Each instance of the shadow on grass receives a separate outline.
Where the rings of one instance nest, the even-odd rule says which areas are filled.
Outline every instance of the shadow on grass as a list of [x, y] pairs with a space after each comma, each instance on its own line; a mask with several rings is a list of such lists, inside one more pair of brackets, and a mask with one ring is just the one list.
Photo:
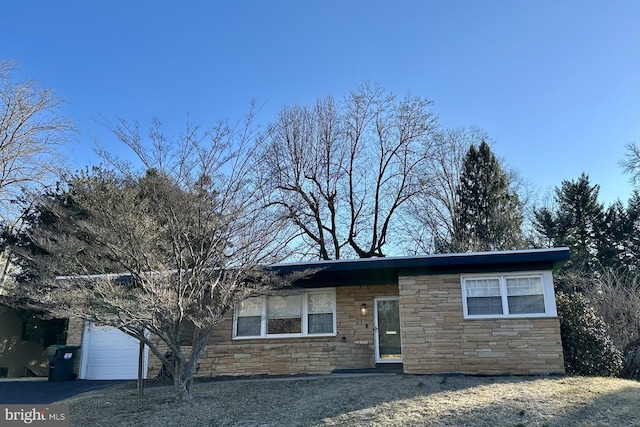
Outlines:
[[556, 421], [551, 425], [567, 426], [640, 426], [640, 389], [632, 387], [626, 387], [617, 391], [608, 393], [601, 393], [591, 390], [587, 390], [595, 396], [591, 400], [579, 405], [567, 413], [566, 416]]
[[[71, 406], [72, 425], [126, 425], [201, 426], [317, 426], [456, 425], [477, 426], [494, 425], [527, 426], [640, 425], [637, 412], [639, 388], [604, 382], [601, 387], [596, 380], [559, 377], [502, 377], [395, 375], [381, 376], [333, 376], [279, 381], [270, 379], [253, 381], [201, 382], [194, 387], [194, 400], [185, 404], [172, 403], [173, 389], [165, 387], [148, 389], [144, 398], [135, 397], [135, 391], [122, 388], [105, 392], [103, 399], [109, 401], [109, 408], [101, 407], [100, 417], [96, 419], [95, 400], [82, 400]], [[615, 390], [609, 393], [602, 390]]]
[[206, 421], [211, 425], [251, 425], [274, 426], [284, 425], [293, 426], [326, 425], [411, 425], [422, 421], [418, 413], [413, 419], [392, 419], [391, 414], [411, 411], [415, 412], [416, 401], [430, 400], [437, 395], [452, 395], [462, 390], [471, 395], [484, 393], [478, 387], [487, 385], [530, 382], [541, 379], [537, 377], [489, 377], [428, 375], [396, 375], [365, 377], [343, 377], [337, 376], [302, 381], [280, 382], [222, 383], [199, 393], [197, 401], [222, 401], [231, 387], [237, 398], [235, 402], [227, 405]]
[[630, 387], [618, 390], [614, 392], [602, 393], [594, 392], [594, 398], [576, 399], [568, 405], [558, 404], [552, 401], [533, 405], [527, 399], [519, 398], [505, 398], [487, 405], [479, 405], [464, 411], [452, 414], [437, 420], [432, 419], [422, 420], [431, 425], [448, 425], [445, 420], [449, 420], [453, 425], [480, 426], [488, 425], [495, 426], [512, 426], [521, 427], [539, 426], [543, 427], [600, 426], [640, 426], [640, 415], [638, 411], [639, 389]]
[[[432, 380], [417, 382], [416, 388], [424, 391], [407, 389], [390, 399], [373, 399], [361, 402], [371, 406], [356, 405], [335, 416], [317, 421], [314, 425], [402, 425], [533, 426], [640, 426], [640, 414], [637, 407], [640, 402], [640, 387], [625, 387], [610, 391], [602, 391], [588, 378], [536, 377], [463, 377], [442, 377], [439, 383], [440, 390], [434, 389]], [[585, 387], [576, 387], [577, 381], [584, 382]]]

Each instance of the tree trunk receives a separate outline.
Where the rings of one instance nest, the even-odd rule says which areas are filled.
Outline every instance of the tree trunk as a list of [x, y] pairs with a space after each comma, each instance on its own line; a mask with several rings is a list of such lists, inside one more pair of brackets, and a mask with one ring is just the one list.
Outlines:
[[191, 388], [192, 382], [192, 378], [187, 378], [181, 374], [175, 378], [176, 396], [176, 400], [180, 402], [184, 402], [192, 400]]
[[176, 359], [176, 364], [174, 382], [176, 394], [176, 400], [180, 402], [188, 401], [192, 400], [191, 388], [193, 383], [193, 379], [198, 361], [207, 345], [209, 335], [211, 331], [211, 326], [202, 330], [198, 330], [194, 331], [194, 338], [191, 349], [191, 352], [188, 358], [182, 352]]
[[179, 357], [176, 361], [176, 373], [174, 377], [174, 383], [176, 395], [176, 401], [183, 402], [192, 400], [191, 387], [193, 380], [193, 373], [189, 367], [188, 362]]

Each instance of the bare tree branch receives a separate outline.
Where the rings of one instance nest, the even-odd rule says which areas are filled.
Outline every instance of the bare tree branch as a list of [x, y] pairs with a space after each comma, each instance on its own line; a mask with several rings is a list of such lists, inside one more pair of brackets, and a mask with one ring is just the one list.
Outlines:
[[443, 242], [451, 241], [455, 227], [455, 217], [454, 212], [457, 201], [456, 189], [459, 184], [465, 156], [471, 145], [479, 145], [484, 140], [488, 140], [488, 134], [479, 128], [472, 127], [438, 131], [430, 148], [430, 160], [421, 165], [421, 171], [419, 181], [420, 191], [411, 199], [410, 208], [411, 212], [410, 221], [406, 224], [409, 229], [408, 235], [413, 236], [416, 252], [431, 253]]
[[296, 106], [284, 108], [269, 128], [262, 144], [260, 176], [264, 185], [265, 205], [277, 207], [280, 218], [287, 218], [301, 233], [309, 251], [322, 259], [338, 259], [345, 256], [369, 257], [384, 256], [390, 233], [397, 221], [401, 209], [418, 189], [420, 166], [429, 159], [429, 149], [436, 126], [436, 120], [430, 109], [432, 101], [408, 95], [400, 101], [377, 85], [368, 83], [351, 93], [339, 105], [330, 97], [317, 101], [313, 107]]
[[61, 155], [58, 150], [59, 146], [68, 142], [74, 130], [72, 123], [61, 115], [61, 108], [64, 102], [61, 98], [57, 97], [51, 89], [42, 89], [34, 80], [14, 81], [13, 72], [18, 67], [10, 61], [1, 61], [0, 66], [0, 202], [2, 206], [2, 220], [10, 219], [13, 213], [6, 204], [26, 190], [31, 190], [50, 184], [60, 171]]
[[626, 151], [625, 158], [619, 162], [625, 173], [629, 174], [631, 183], [639, 187], [640, 187], [640, 145], [630, 143], [625, 146]]

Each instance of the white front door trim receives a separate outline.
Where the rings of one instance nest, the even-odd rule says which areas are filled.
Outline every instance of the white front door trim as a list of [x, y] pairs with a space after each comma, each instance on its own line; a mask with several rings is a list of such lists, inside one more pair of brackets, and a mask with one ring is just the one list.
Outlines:
[[[375, 297], [374, 302], [374, 341], [375, 363], [402, 363], [402, 358], [380, 358], [380, 346], [378, 308], [378, 301], [399, 301], [399, 297]], [[402, 349], [402, 345], [401, 330], [396, 332], [400, 335], [400, 344]]]

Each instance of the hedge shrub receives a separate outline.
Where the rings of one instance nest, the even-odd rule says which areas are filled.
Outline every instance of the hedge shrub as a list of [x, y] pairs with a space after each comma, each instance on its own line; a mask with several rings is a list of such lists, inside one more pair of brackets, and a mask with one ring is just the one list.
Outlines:
[[622, 368], [622, 356], [620, 352], [614, 345], [608, 334], [606, 324], [602, 318], [597, 315], [595, 310], [583, 295], [575, 293], [570, 294], [558, 293], [556, 300], [560, 322], [566, 374], [590, 376], [617, 376]]

